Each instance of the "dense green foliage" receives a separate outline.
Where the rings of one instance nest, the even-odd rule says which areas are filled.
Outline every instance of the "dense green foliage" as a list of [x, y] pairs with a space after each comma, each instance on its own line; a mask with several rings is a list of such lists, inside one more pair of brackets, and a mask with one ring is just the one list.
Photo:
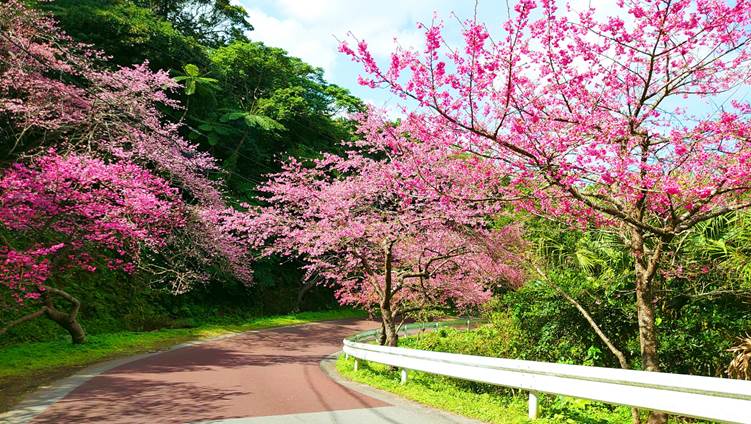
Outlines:
[[136, 64], [148, 60], [152, 69], [180, 69], [185, 63], [193, 63], [205, 67], [209, 62], [207, 49], [192, 38], [182, 34], [173, 27], [171, 23], [160, 18], [147, 8], [140, 7], [129, 1], [115, 0], [60, 0], [49, 3], [40, 3], [39, 6], [51, 12], [66, 32], [75, 39], [90, 44], [103, 51], [112, 58], [112, 63], [121, 66]]
[[362, 107], [361, 103], [342, 88], [326, 83], [323, 78], [322, 71], [286, 54], [282, 49], [268, 47], [258, 42], [237, 42], [211, 51], [211, 65], [202, 74], [216, 79], [216, 83], [189, 96], [186, 90], [185, 103], [189, 105], [187, 118], [191, 126], [198, 129], [190, 134], [223, 162], [230, 186], [241, 199], [251, 201], [253, 187], [267, 174], [278, 170], [277, 160], [286, 155], [301, 157], [318, 156], [320, 152], [336, 150], [342, 141], [352, 137], [352, 128], [349, 120], [337, 117], [339, 113], [359, 111]]
[[[660, 274], [656, 323], [661, 337], [660, 354], [662, 365], [666, 371], [683, 373], [721, 376], [731, 357], [726, 350], [750, 329], [748, 278], [747, 242], [751, 229], [748, 215], [737, 214], [705, 222], [676, 242], [675, 253], [663, 259], [676, 263], [680, 273]], [[527, 225], [530, 239], [536, 243], [538, 257], [545, 267], [548, 278], [581, 303], [608, 336], [632, 363], [632, 367], [639, 368], [639, 348], [633, 301], [635, 280], [632, 262], [626, 254], [624, 242], [614, 234], [600, 231], [573, 231], [554, 223], [532, 220]], [[509, 317], [524, 339], [533, 341], [528, 349], [520, 354], [530, 359], [577, 363], [588, 362], [598, 365], [619, 366], [615, 359], [574, 306], [543, 281], [533, 281], [521, 290], [504, 295], [496, 311]]]
[[119, 65], [133, 65], [148, 60], [151, 68], [169, 70], [186, 88], [178, 96], [187, 109], [169, 111], [175, 121], [183, 123], [186, 136], [199, 143], [221, 161], [226, 172], [224, 176], [239, 201], [253, 201], [253, 187], [262, 181], [264, 175], [278, 170], [277, 161], [288, 155], [310, 157], [338, 149], [341, 141], [352, 138], [352, 123], [341, 117], [343, 113], [363, 110], [363, 103], [342, 88], [326, 82], [321, 69], [311, 66], [279, 49], [235, 35], [213, 42], [194, 38], [195, 32], [208, 33], [184, 28], [186, 24], [178, 11], [180, 7], [208, 6], [219, 7], [226, 1], [195, 0], [175, 2], [113, 0], [61, 0], [51, 3], [39, 3], [53, 14], [63, 29], [76, 39], [93, 45], [112, 57], [112, 63]]
[[150, 9], [158, 16], [172, 23], [175, 28], [183, 34], [194, 38], [203, 44], [211, 47], [215, 47], [236, 40], [247, 40], [245, 32], [254, 30], [248, 19], [248, 14], [242, 6], [233, 5], [230, 0], [136, 0], [136, 4]]

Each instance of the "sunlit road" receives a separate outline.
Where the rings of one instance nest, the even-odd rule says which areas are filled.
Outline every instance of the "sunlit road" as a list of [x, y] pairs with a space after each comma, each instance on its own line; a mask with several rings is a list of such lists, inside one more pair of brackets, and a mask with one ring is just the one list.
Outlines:
[[358, 424], [403, 423], [454, 423], [467, 421], [393, 401], [377, 399], [337, 383], [322, 370], [320, 364], [323, 359], [340, 350], [342, 337], [377, 326], [374, 322], [362, 320], [344, 320], [257, 331], [169, 351], [130, 362], [104, 372], [86, 381], [31, 419], [32, 423], [188, 423], [205, 422], [270, 424], [283, 423], [354, 423]]

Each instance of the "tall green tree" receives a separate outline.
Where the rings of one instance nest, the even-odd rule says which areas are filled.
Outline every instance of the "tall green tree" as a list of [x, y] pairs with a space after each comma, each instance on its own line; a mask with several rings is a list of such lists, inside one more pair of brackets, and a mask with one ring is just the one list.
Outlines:
[[246, 33], [254, 29], [249, 20], [247, 11], [241, 6], [231, 4], [231, 0], [136, 0], [136, 4], [150, 9], [158, 16], [172, 23], [175, 29], [185, 35], [193, 38], [202, 44], [211, 47], [217, 47], [239, 40], [247, 40]]
[[185, 35], [176, 29], [170, 22], [159, 17], [153, 11], [126, 0], [58, 0], [54, 2], [39, 2], [37, 6], [51, 12], [66, 32], [76, 40], [91, 44], [112, 57], [110, 64], [115, 65], [128, 66], [141, 63], [148, 59], [152, 70], [166, 69], [164, 70], [182, 69], [185, 64], [191, 63], [201, 67], [208, 66], [209, 59], [206, 47], [193, 37]]
[[[210, 67], [208, 73], [218, 80], [220, 95], [214, 107], [208, 110], [196, 101], [192, 116], [202, 135], [196, 134], [197, 138], [205, 142], [216, 156], [222, 158], [229, 173], [230, 185], [245, 197], [263, 175], [278, 170], [276, 163], [280, 155], [291, 155], [299, 157], [313, 157], [324, 151], [338, 150], [341, 141], [352, 138], [352, 124], [346, 114], [364, 110], [363, 103], [344, 89], [324, 81], [322, 70], [289, 55], [284, 50], [267, 46], [262, 43], [239, 41], [212, 51]], [[214, 100], [206, 99], [205, 104]]]

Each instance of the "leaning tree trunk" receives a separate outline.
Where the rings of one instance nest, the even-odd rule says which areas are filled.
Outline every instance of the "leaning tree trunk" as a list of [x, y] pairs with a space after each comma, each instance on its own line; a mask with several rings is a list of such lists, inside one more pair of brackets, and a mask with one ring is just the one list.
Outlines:
[[[0, 328], [0, 335], [5, 334], [10, 328], [45, 315], [51, 320], [55, 322], [66, 330], [70, 335], [74, 344], [80, 344], [86, 342], [86, 337], [85, 332], [77, 319], [78, 313], [80, 309], [80, 301], [68, 293], [58, 289], [44, 286], [44, 306], [40, 309], [11, 322], [3, 328]], [[70, 312], [64, 312], [59, 310], [54, 307], [51, 294], [56, 294], [71, 303], [72, 307]]]
[[[632, 229], [631, 250], [634, 258], [636, 279], [636, 302], [642, 365], [643, 370], [655, 372], [660, 372], [658, 356], [657, 334], [655, 320], [654, 279], [662, 253], [663, 241], [659, 241], [651, 252], [645, 249], [643, 233], [636, 229]], [[648, 424], [662, 424], [668, 421], [666, 413], [652, 411], [648, 419]]]
[[[45, 300], [45, 315], [50, 319], [65, 329], [70, 335], [74, 344], [80, 344], [85, 343], [86, 339], [85, 331], [80, 324], [77, 319], [81, 304], [80, 301], [68, 293], [58, 289], [46, 287]], [[56, 294], [63, 298], [72, 304], [71, 312], [64, 312], [57, 309], [53, 306], [51, 294]]]

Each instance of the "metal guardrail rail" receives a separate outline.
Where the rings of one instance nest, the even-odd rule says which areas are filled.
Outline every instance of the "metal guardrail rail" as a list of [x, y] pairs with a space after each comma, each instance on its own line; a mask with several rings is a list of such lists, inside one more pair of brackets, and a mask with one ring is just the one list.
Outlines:
[[[355, 370], [358, 366], [358, 360], [370, 361], [401, 368], [402, 384], [406, 383], [408, 370], [414, 370], [478, 382], [521, 389], [529, 392], [529, 418], [536, 418], [538, 412], [537, 401], [539, 393], [562, 395], [614, 404], [660, 411], [675, 415], [733, 423], [751, 424], [751, 381], [596, 367], [464, 355], [367, 344], [361, 341], [377, 336], [378, 329], [356, 335], [344, 340], [344, 353], [355, 358]], [[465, 324], [466, 319], [436, 323], [408, 325], [406, 329], [433, 328]]]
[[[431, 330], [446, 327], [457, 328], [465, 325], [468, 329], [479, 324], [487, 322], [485, 320], [474, 318], [460, 318], [458, 319], [448, 320], [426, 323], [425, 322], [409, 323], [399, 326], [397, 332], [405, 335], [415, 330]], [[375, 339], [380, 335], [381, 331], [380, 329], [375, 329], [362, 332], [349, 337], [345, 340], [356, 342]]]

